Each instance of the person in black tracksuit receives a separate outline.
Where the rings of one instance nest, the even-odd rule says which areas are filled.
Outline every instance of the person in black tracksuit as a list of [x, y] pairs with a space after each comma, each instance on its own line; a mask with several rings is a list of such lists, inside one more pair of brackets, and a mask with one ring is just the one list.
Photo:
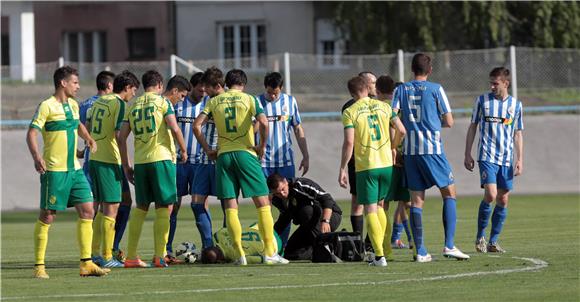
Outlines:
[[315, 182], [307, 178], [298, 178], [292, 181], [288, 181], [283, 177], [277, 174], [273, 174], [268, 177], [267, 182], [270, 191], [273, 195], [272, 204], [281, 212], [274, 226], [275, 231], [279, 233], [291, 222], [299, 226], [289, 239], [284, 251], [284, 257], [289, 260], [310, 260], [312, 256], [312, 250], [316, 237], [320, 234], [335, 231], [340, 225], [342, 218], [342, 211], [330, 194], [326, 192]]

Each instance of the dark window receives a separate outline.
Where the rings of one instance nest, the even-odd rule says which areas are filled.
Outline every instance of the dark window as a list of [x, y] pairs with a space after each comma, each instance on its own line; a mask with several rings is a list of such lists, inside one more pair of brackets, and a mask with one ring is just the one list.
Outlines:
[[234, 27], [232, 26], [224, 26], [223, 33], [224, 31], [224, 58], [227, 59], [234, 58]]
[[153, 28], [137, 28], [133, 29], [128, 29], [129, 58], [131, 60], [139, 60], [156, 59], [156, 52], [155, 29]]
[[100, 58], [99, 58], [101, 62], [106, 62], [107, 60], [107, 45], [106, 32], [98, 32], [100, 44], [99, 45], [100, 49], [99, 54], [100, 52]]
[[324, 54], [323, 63], [325, 65], [333, 65], [334, 63], [335, 46], [335, 42], [333, 41], [322, 41], [323, 45], [323, 56]]
[[258, 57], [258, 66], [261, 67], [266, 67], [267, 63], [267, 59], [266, 57], [267, 53], [266, 48], [266, 29], [265, 25], [258, 25], [257, 28], [257, 41], [258, 47], [257, 45]]
[[1, 59], [1, 66], [10, 65], [9, 42], [9, 36], [5, 34], [2, 35], [1, 36], [1, 45], [2, 43], [1, 50], [1, 54], [2, 52]]

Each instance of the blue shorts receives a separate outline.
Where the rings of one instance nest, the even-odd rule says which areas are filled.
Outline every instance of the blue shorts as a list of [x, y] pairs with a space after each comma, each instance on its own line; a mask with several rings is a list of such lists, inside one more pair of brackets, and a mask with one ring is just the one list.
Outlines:
[[272, 167], [270, 168], [266, 167], [262, 167], [262, 169], [266, 178], [271, 175], [275, 173], [276, 173], [284, 177], [289, 180], [293, 180], [295, 177], [295, 167], [296, 166], [292, 165], [291, 166], [277, 167]]
[[443, 188], [455, 183], [454, 182], [454, 177], [450, 166], [444, 154], [432, 154], [428, 155], [404, 155], [404, 165], [408, 189], [411, 191], [423, 191], [435, 185], [439, 188]]
[[177, 192], [177, 196], [180, 197], [187, 195], [193, 195], [193, 190], [195, 173], [197, 169], [200, 165], [198, 164], [194, 164], [187, 162], [189, 163], [177, 163], [176, 168], [176, 176]]
[[194, 177], [194, 182], [192, 192], [193, 194], [205, 196], [216, 196], [216, 191], [215, 164], [199, 164], [195, 170]]
[[508, 190], [508, 191], [513, 189], [513, 182], [514, 172], [512, 166], [502, 166], [484, 161], [478, 161], [478, 164], [480, 172], [480, 179], [481, 187], [483, 188], [485, 184], [496, 184], [498, 188]]

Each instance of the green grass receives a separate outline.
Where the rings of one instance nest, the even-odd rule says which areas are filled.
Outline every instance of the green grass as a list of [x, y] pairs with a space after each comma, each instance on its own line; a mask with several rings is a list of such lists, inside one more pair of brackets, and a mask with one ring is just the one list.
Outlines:
[[[78, 273], [78, 250], [75, 233], [75, 213], [70, 211], [60, 214], [50, 231], [47, 255], [47, 266], [51, 280], [37, 280], [32, 278], [32, 231], [36, 213], [2, 213], [2, 229], [1, 288], [2, 300], [33, 301], [125, 301], [209, 301], [224, 300], [255, 301], [260, 299], [270, 301], [302, 300], [313, 301], [381, 301], [385, 300], [454, 301], [578, 301], [580, 297], [579, 285], [580, 265], [579, 207], [580, 195], [569, 195], [513, 196], [510, 202], [509, 216], [502, 234], [502, 246], [509, 252], [500, 256], [475, 254], [473, 245], [479, 197], [459, 197], [456, 245], [473, 257], [468, 261], [445, 260], [440, 254], [443, 243], [443, 232], [441, 220], [441, 202], [435, 199], [428, 200], [424, 212], [424, 223], [426, 246], [435, 258], [435, 262], [424, 264], [412, 263], [410, 250], [395, 250], [395, 261], [390, 262], [387, 268], [368, 267], [365, 263], [317, 264], [298, 262], [283, 266], [258, 265], [243, 267], [228, 265], [187, 265], [173, 266], [166, 269], [116, 269], [104, 278], [79, 278]], [[200, 242], [191, 211], [185, 205], [180, 213], [175, 243], [186, 241]], [[152, 220], [147, 220], [139, 250], [144, 259], [150, 259], [152, 252]], [[240, 212], [242, 224], [247, 225], [256, 220], [253, 206], [243, 205]], [[221, 224], [221, 214], [218, 206], [213, 206], [214, 228]], [[342, 226], [350, 229], [347, 203], [341, 202], [345, 214]], [[547, 267], [539, 268], [529, 260], [521, 258], [532, 258], [547, 262]]]

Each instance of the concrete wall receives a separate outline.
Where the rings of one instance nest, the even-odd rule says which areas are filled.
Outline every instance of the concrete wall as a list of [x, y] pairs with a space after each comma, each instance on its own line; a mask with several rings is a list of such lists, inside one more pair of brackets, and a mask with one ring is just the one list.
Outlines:
[[313, 7], [311, 2], [185, 2], [177, 1], [176, 5], [177, 55], [184, 58], [197, 60], [202, 59], [216, 59], [218, 52], [218, 24], [226, 22], [263, 22], [266, 26], [267, 43], [266, 48], [268, 54], [280, 53], [286, 51], [298, 53], [315, 53]]
[[[514, 193], [519, 194], [560, 193], [567, 192], [580, 193], [580, 115], [544, 115], [526, 117], [524, 139], [524, 174], [516, 178]], [[2, 131], [1, 143], [2, 183], [1, 194], [1, 211], [20, 209], [36, 209], [39, 204], [40, 183], [25, 143], [25, 130]], [[342, 140], [342, 127], [340, 122], [305, 121], [304, 126], [308, 142], [311, 159], [310, 170], [306, 176], [314, 180], [338, 199], [349, 199], [348, 191], [339, 187], [337, 180]], [[479, 187], [479, 176], [475, 173], [469, 173], [463, 166], [464, 140], [469, 121], [466, 117], [456, 120], [454, 128], [443, 131], [444, 148], [453, 168], [456, 179], [458, 195], [481, 195], [482, 191]], [[438, 190], [430, 189], [429, 194], [436, 195]], [[296, 161], [300, 160], [299, 154]]]

